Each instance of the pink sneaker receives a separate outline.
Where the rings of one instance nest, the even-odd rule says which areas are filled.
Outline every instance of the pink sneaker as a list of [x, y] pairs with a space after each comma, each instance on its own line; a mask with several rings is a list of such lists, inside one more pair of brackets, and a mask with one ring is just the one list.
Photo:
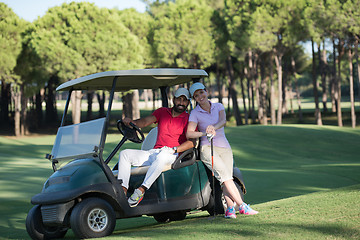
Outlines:
[[236, 212], [234, 207], [228, 207], [225, 214], [225, 218], [230, 218], [235, 219], [236, 217]]
[[251, 205], [245, 204], [247, 203], [242, 203], [239, 208], [239, 213], [242, 214], [249, 215], [253, 215], [258, 214], [258, 211], [253, 210], [250, 206]]

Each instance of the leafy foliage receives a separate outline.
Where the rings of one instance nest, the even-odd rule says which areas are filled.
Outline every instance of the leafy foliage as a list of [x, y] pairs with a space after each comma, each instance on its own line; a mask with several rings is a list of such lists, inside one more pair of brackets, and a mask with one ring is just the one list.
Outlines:
[[16, 65], [17, 58], [20, 52], [22, 47], [21, 43], [22, 39], [21, 37], [21, 33], [24, 29], [25, 25], [25, 21], [20, 19], [6, 4], [0, 2], [0, 57], [0, 80], [4, 80], [7, 82], [12, 82], [16, 78], [17, 78], [13, 71]]
[[142, 66], [143, 60], [142, 56], [144, 49], [139, 43], [139, 39], [127, 28], [122, 24], [118, 15], [105, 8], [100, 9], [93, 4], [84, 2], [80, 3], [73, 2], [49, 9], [46, 15], [35, 22], [31, 32], [30, 46], [42, 60], [42, 63], [49, 74], [56, 74], [62, 81], [101, 71], [124, 69], [138, 68]]
[[178, 0], [174, 3], [170, 2], [165, 5], [161, 5], [156, 9], [154, 17], [154, 29], [153, 44], [155, 57], [157, 66], [163, 66], [187, 68], [205, 68], [210, 66], [213, 61], [213, 55], [215, 44], [212, 35], [211, 17], [213, 12], [212, 8], [206, 5], [205, 1]]

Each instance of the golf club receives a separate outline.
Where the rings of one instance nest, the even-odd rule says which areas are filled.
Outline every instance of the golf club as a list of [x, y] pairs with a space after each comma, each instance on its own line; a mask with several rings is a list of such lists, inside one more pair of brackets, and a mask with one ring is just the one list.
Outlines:
[[211, 144], [211, 153], [212, 169], [212, 183], [213, 191], [214, 207], [213, 215], [215, 218], [216, 212], [215, 214], [216, 207], [215, 209], [216, 204], [215, 191], [215, 183], [214, 170], [214, 166], [213, 149], [213, 139], [214, 135], [211, 134], [207, 134], [207, 138], [208, 140]]

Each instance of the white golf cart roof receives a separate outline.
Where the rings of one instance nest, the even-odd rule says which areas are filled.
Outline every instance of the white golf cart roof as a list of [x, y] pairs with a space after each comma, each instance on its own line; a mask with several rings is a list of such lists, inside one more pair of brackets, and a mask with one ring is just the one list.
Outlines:
[[64, 83], [57, 87], [56, 91], [83, 90], [111, 90], [114, 78], [118, 78], [116, 85], [115, 91], [127, 91], [131, 89], [153, 89], [167, 86], [171, 86], [188, 82], [197, 79], [209, 76], [204, 70], [196, 69], [185, 69], [163, 68], [157, 69], [144, 69], [130, 70], [110, 71], [93, 74], [75, 79]]

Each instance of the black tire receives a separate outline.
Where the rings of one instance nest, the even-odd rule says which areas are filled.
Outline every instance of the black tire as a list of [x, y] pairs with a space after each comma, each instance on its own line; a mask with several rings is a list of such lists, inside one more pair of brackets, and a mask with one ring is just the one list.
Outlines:
[[36, 204], [29, 212], [26, 219], [26, 229], [30, 237], [35, 240], [43, 240], [54, 239], [63, 238], [67, 232], [68, 228], [61, 226], [56, 226], [52, 227], [46, 226], [43, 224], [40, 206]]
[[181, 210], [183, 211], [179, 211], [171, 212], [170, 215], [170, 221], [180, 221], [185, 219], [187, 214], [185, 210]]
[[71, 214], [70, 220], [70, 224], [73, 231], [77, 237], [82, 239], [87, 238], [95, 238], [104, 237], [110, 235], [113, 231], [115, 227], [116, 221], [116, 216], [114, 211], [110, 204], [106, 201], [102, 199], [98, 198], [87, 198], [82, 201], [75, 206]]
[[214, 199], [212, 194], [211, 193], [209, 201], [207, 205], [204, 209], [209, 213], [209, 215], [213, 216], [214, 214]]
[[160, 223], [164, 223], [172, 221], [180, 221], [185, 219], [187, 214], [185, 210], [179, 210], [181, 211], [168, 212], [157, 214], [153, 216], [156, 221]]
[[162, 214], [157, 214], [153, 216], [155, 220], [159, 223], [165, 223], [170, 221], [170, 217], [169, 213], [160, 213]]

